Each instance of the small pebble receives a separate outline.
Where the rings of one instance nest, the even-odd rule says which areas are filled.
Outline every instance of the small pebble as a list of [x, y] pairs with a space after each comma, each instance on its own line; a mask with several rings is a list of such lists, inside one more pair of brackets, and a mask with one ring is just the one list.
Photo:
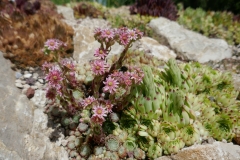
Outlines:
[[30, 100], [33, 96], [34, 98], [35, 90], [33, 88], [29, 87], [26, 92], [26, 95]]
[[66, 146], [68, 142], [67, 140], [62, 140], [61, 144], [63, 145], [61, 146]]
[[33, 67], [29, 67], [29, 71], [34, 71], [34, 68]]
[[24, 87], [21, 83], [15, 83], [16, 87], [17, 87], [21, 89]]
[[212, 144], [216, 141], [211, 137], [207, 139], [207, 140], [209, 144]]
[[38, 80], [42, 85], [44, 82], [44, 80], [42, 79], [38, 79]]
[[37, 79], [38, 77], [38, 73], [33, 73], [33, 78]]
[[30, 85], [26, 84], [24, 84], [23, 87], [26, 88], [30, 88]]
[[39, 88], [40, 88], [44, 85], [39, 82], [36, 82], [35, 85], [36, 86]]
[[24, 78], [29, 78], [33, 75], [29, 73], [28, 74], [24, 74]]
[[26, 94], [26, 93], [28, 89], [29, 88], [23, 88], [22, 90], [22, 94]]
[[18, 79], [17, 80], [16, 78], [15, 83], [21, 83], [22, 85], [22, 80]]
[[222, 141], [223, 143], [227, 143], [227, 140], [223, 139]]
[[35, 90], [38, 89], [38, 86], [31, 86], [31, 88]]
[[23, 75], [28, 74], [29, 74], [29, 72], [25, 70], [23, 73], [25, 74]]
[[20, 72], [16, 72], [15, 75], [16, 79], [18, 79], [22, 77], [23, 76]]

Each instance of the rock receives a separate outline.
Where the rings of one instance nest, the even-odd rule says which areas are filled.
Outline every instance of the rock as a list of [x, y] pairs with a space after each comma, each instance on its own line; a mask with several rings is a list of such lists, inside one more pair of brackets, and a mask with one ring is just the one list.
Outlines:
[[19, 83], [22, 84], [22, 80], [18, 79], [17, 80], [16, 78], [15, 83]]
[[31, 100], [36, 106], [40, 108], [44, 108], [47, 102], [46, 93], [46, 91], [38, 89], [38, 90], [35, 91], [35, 95], [34, 96]]
[[20, 83], [15, 83], [15, 86], [21, 89], [25, 87]]
[[34, 95], [35, 94], [35, 90], [33, 88], [29, 87], [26, 92], [26, 94], [27, 98], [31, 99]]
[[[144, 51], [147, 52], [147, 51], [154, 56], [162, 60], [166, 61], [170, 59], [171, 58], [176, 58], [176, 54], [171, 50], [167, 47], [163, 45], [162, 45], [157, 41], [151, 38], [147, 37], [142, 37], [140, 40], [141, 45], [140, 43], [141, 49], [142, 47]], [[133, 47], [134, 49], [134, 46]]]
[[38, 73], [33, 73], [33, 78], [36, 79], [38, 78]]
[[172, 49], [181, 57], [191, 60], [197, 61], [201, 63], [207, 62], [211, 60], [215, 61], [219, 61], [225, 58], [228, 58], [232, 56], [232, 52], [226, 41], [225, 41], [221, 39], [216, 39], [208, 38], [200, 34], [186, 29], [179, 25], [178, 23], [174, 22], [162, 17], [159, 18], [155, 19], [153, 19], [149, 24], [149, 25], [162, 39], [166, 40], [171, 49]]
[[240, 74], [232, 74], [234, 86], [236, 90], [240, 91]]
[[12, 151], [7, 148], [6, 147], [0, 140], [0, 159], [3, 160], [24, 160], [14, 151]]
[[15, 75], [16, 79], [18, 79], [22, 77], [23, 76], [20, 72], [16, 72]]
[[[47, 126], [48, 121], [45, 114], [43, 112], [43, 108], [38, 108], [30, 101], [29, 101], [25, 95], [21, 94], [21, 90], [17, 89], [15, 85], [15, 72], [10, 68], [11, 62], [3, 58], [3, 54], [4, 53], [0, 52], [0, 63], [3, 67], [0, 67], [0, 108], [0, 121], [1, 119], [0, 128], [0, 159], [7, 160], [45, 160], [68, 160], [68, 155], [64, 148], [58, 146], [53, 142], [49, 141], [49, 136], [54, 130], [45, 126]], [[44, 125], [45, 127], [39, 127]]]
[[73, 9], [69, 7], [61, 6], [58, 5], [57, 8], [57, 12], [63, 15], [64, 18], [68, 20], [75, 20], [74, 15]]
[[[92, 59], [93, 57], [93, 55], [96, 49], [100, 47], [100, 43], [95, 40], [94, 35], [94, 30], [97, 28], [109, 28], [108, 22], [104, 20], [100, 19], [93, 19], [87, 18], [77, 22], [78, 24], [77, 28], [74, 28], [75, 32], [74, 39], [74, 50], [73, 57], [78, 61], [82, 59], [82, 58], [87, 59]], [[112, 47], [112, 51], [116, 53], [118, 53], [118, 51], [123, 49], [120, 45], [116, 44]]]
[[28, 74], [24, 74], [24, 78], [29, 78], [33, 75], [29, 73]]
[[[171, 159], [182, 160], [239, 160], [240, 158], [240, 148], [238, 145], [234, 145], [231, 143], [214, 142], [213, 144], [199, 145], [197, 145], [182, 149], [182, 150], [175, 155], [171, 156], [170, 155]], [[160, 158], [159, 158], [158, 160], [164, 160]]]
[[31, 85], [25, 84], [24, 83], [23, 88], [27, 88], [27, 90], [30, 86]]
[[38, 80], [42, 85], [44, 82], [44, 80], [42, 79], [38, 79]]
[[34, 86], [38, 88], [40, 88], [44, 85], [42, 83], [38, 82], [36, 82]]

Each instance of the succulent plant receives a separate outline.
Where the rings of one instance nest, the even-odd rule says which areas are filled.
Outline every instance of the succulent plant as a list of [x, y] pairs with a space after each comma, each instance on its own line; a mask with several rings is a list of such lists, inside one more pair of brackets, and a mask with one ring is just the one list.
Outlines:
[[74, 15], [77, 19], [80, 18], [90, 17], [93, 18], [102, 18], [106, 17], [104, 15], [104, 11], [103, 13], [102, 8], [98, 3], [84, 2], [80, 2], [78, 3], [77, 3], [73, 9], [74, 11]]
[[157, 17], [162, 16], [167, 18], [171, 20], [176, 20], [177, 18], [177, 9], [173, 1], [171, 0], [137, 0], [136, 4], [132, 5], [130, 8], [131, 15], [132, 14], [137, 14], [144, 15], [148, 15]]
[[79, 154], [83, 157], [88, 157], [91, 153], [91, 149], [89, 144], [82, 144], [79, 149]]
[[108, 135], [105, 139], [105, 145], [107, 150], [115, 152], [118, 151], [119, 146], [120, 148], [120, 143], [117, 137], [113, 135]]
[[[2, 25], [0, 27], [0, 42], [1, 40], [0, 49], [5, 53], [4, 57], [10, 59], [17, 67], [22, 68], [29, 66], [35, 67], [40, 66], [46, 61], [51, 61], [53, 57], [44, 55], [41, 50], [43, 46], [46, 39], [53, 38], [58, 38], [62, 40], [67, 42], [68, 45], [65, 49], [66, 52], [61, 53], [62, 56], [66, 56], [72, 52], [73, 48], [72, 44], [73, 29], [60, 20], [56, 11], [52, 9], [51, 13], [47, 11], [47, 7], [43, 4], [36, 14], [29, 16], [23, 13], [18, 11], [17, 8], [13, 8], [13, 12], [8, 14], [9, 13], [4, 13], [5, 17], [0, 13], [0, 21]], [[2, 7], [5, 8], [7, 4]], [[26, 6], [29, 2], [26, 2]], [[50, 32], [49, 28], [52, 28]], [[32, 7], [34, 5], [31, 3]], [[31, 10], [28, 11], [31, 12]]]
[[240, 39], [239, 30], [240, 22], [236, 21], [234, 21], [234, 15], [230, 12], [216, 12], [212, 11], [207, 12], [200, 8], [195, 9], [189, 8], [184, 9], [182, 8], [184, 7], [180, 6], [178, 22], [182, 25], [189, 29], [199, 32], [206, 36], [216, 38], [220, 38], [224, 39], [230, 44], [238, 44], [240, 43]]
[[123, 146], [122, 145], [119, 147], [117, 153], [118, 151], [118, 156], [123, 159], [124, 158], [128, 157], [127, 156], [127, 149]]

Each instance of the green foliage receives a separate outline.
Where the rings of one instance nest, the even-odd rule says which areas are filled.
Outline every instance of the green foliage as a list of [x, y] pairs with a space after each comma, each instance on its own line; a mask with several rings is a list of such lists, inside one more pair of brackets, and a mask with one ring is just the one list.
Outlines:
[[[160, 151], [166, 154], [176, 153], [185, 146], [190, 146], [196, 143], [200, 143], [202, 139], [207, 139], [208, 137], [212, 137], [220, 141], [224, 139], [230, 142], [239, 130], [240, 124], [238, 120], [238, 116], [239, 112], [238, 108], [240, 102], [236, 100], [238, 93], [233, 86], [231, 76], [229, 73], [222, 73], [197, 63], [191, 63], [178, 65], [175, 60], [171, 59], [166, 64], [164, 70], [160, 71], [156, 74], [152, 74], [150, 66], [143, 66], [144, 74], [145, 74], [142, 85], [138, 86], [134, 92], [136, 98], [132, 100], [132, 106], [125, 110], [123, 114], [128, 115], [132, 122], [135, 118], [135, 124], [128, 128], [128, 132], [134, 134], [137, 138], [137, 144], [146, 152], [147, 156], [153, 159], [159, 156]], [[121, 126], [127, 124], [122, 122]], [[147, 120], [149, 123], [142, 123]], [[156, 111], [154, 106], [158, 106]], [[158, 103], [154, 102], [156, 98]]]
[[184, 10], [181, 6], [179, 12], [179, 17], [178, 22], [189, 29], [196, 31], [203, 34], [204, 35], [213, 38], [220, 38], [224, 39], [230, 44], [239, 44], [240, 42], [240, 22], [232, 20], [234, 19], [234, 15], [232, 13], [228, 12], [215, 12], [211, 11], [207, 12], [200, 8], [195, 9], [189, 8], [188, 8]]
[[240, 14], [240, 1], [238, 0], [205, 0], [174, 0], [175, 4], [182, 3], [183, 3], [185, 8], [189, 7], [196, 8], [201, 8], [205, 10], [220, 11], [230, 11], [236, 14]]
[[125, 5], [130, 5], [134, 3], [136, 1], [134, 0], [105, 0], [106, 2], [106, 7], [119, 7]]

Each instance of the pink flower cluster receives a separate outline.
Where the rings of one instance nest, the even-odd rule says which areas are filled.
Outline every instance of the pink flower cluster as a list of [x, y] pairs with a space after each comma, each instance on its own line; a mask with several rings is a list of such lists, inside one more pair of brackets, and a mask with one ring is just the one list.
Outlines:
[[76, 62], [71, 59], [65, 58], [63, 59], [61, 59], [60, 63], [61, 65], [66, 67], [68, 69], [72, 71], [74, 71], [75, 70]]
[[94, 60], [92, 64], [91, 63], [93, 73], [96, 75], [103, 75], [107, 70], [109, 66], [108, 65], [104, 60]]
[[56, 66], [52, 66], [49, 70], [45, 78], [48, 83], [52, 88], [56, 88], [57, 89], [61, 88], [61, 85], [60, 84], [63, 79], [62, 74], [62, 72], [60, 68], [58, 67], [60, 66], [54, 65]]
[[106, 100], [102, 100], [101, 102], [94, 98], [95, 97], [90, 96], [87, 98], [83, 99], [81, 103], [80, 103], [83, 108], [84, 109], [88, 108], [92, 108], [92, 113], [93, 113], [91, 117], [91, 121], [98, 124], [103, 125], [101, 124], [105, 121], [105, 117], [107, 117], [107, 114], [112, 112], [112, 108], [113, 106], [110, 101]]
[[84, 99], [83, 101], [82, 99], [81, 105], [84, 109], [88, 106], [92, 104], [92, 103], [96, 101], [96, 99], [94, 97], [90, 96], [89, 97]]
[[105, 92], [109, 92], [110, 94], [115, 93], [119, 85], [125, 86], [123, 87], [125, 88], [129, 87], [133, 84], [139, 84], [141, 83], [144, 76], [144, 75], [143, 71], [139, 68], [137, 67], [133, 67], [134, 71], [130, 72], [128, 71], [124, 72], [120, 71], [117, 71], [109, 75], [109, 76], [103, 83], [106, 85], [103, 87], [103, 91]]
[[67, 44], [57, 39], [49, 39], [45, 42], [44, 47], [44, 52], [51, 51], [57, 51], [63, 47], [66, 47], [67, 45]]
[[[47, 91], [46, 96], [49, 99], [54, 100], [54, 98], [58, 95], [62, 96], [64, 91], [63, 91], [65, 87], [63, 81], [74, 87], [77, 86], [77, 81], [75, 75], [75, 63], [73, 60], [69, 59], [62, 59], [58, 65], [56, 65], [52, 63], [45, 62], [42, 66], [42, 70], [44, 71], [46, 75], [45, 78], [48, 83], [48, 85], [46, 91]], [[67, 71], [66, 69], [67, 67]]]
[[94, 35], [97, 40], [101, 42], [110, 42], [115, 39], [118, 43], [125, 46], [129, 44], [131, 41], [135, 41], [139, 39], [143, 36], [143, 34], [140, 30], [136, 29], [132, 29], [132, 30], [125, 27], [123, 27], [119, 29], [103, 29], [97, 28], [94, 33], [96, 34]]

